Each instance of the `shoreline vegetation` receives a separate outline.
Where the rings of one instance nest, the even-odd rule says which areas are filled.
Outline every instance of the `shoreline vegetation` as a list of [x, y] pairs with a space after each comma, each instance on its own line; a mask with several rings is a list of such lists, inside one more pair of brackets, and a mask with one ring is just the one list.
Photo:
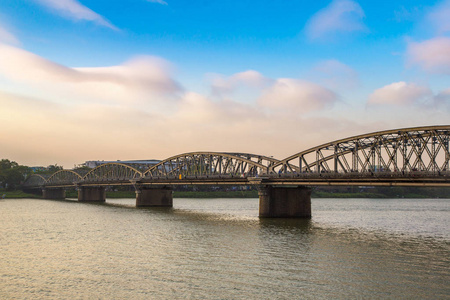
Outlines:
[[[311, 197], [314, 198], [381, 198], [379, 199], [393, 198], [450, 198], [450, 192], [433, 192], [429, 193], [421, 191], [409, 191], [405, 193], [394, 194], [377, 191], [376, 192], [368, 191], [349, 192], [335, 191], [322, 191], [313, 189]], [[174, 191], [173, 198], [200, 198], [204, 199], [211, 198], [258, 198], [258, 190], [249, 190], [245, 191]], [[5, 194], [5, 199], [15, 199], [34, 198], [38, 199], [43, 197], [39, 195], [27, 193], [19, 190], [15, 190], [11, 191], [0, 191], [0, 196]], [[107, 191], [106, 197], [111, 199], [118, 198], [135, 198], [135, 191]], [[73, 190], [68, 190], [66, 193], [66, 198], [77, 198], [78, 196], [77, 191]]]

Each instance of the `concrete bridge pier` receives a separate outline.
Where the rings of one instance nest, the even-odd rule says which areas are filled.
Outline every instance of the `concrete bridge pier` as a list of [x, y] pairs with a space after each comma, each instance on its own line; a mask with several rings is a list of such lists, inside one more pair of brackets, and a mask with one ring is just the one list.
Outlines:
[[135, 186], [136, 190], [136, 207], [173, 207], [173, 201], [172, 188], [168, 187], [161, 187], [155, 188], [153, 187]]
[[78, 188], [78, 201], [81, 202], [105, 202], [106, 200], [106, 192], [105, 187], [99, 186], [84, 186]]
[[65, 199], [66, 195], [66, 193], [64, 188], [46, 188], [42, 189], [42, 195], [44, 199], [50, 199], [54, 200]]
[[292, 188], [288, 187], [261, 186], [259, 189], [259, 217], [264, 218], [311, 218], [311, 188], [301, 186]]

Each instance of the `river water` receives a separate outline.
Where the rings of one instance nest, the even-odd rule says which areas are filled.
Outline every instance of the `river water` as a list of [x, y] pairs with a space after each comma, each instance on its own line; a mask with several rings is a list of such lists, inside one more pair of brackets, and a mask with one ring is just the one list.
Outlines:
[[450, 200], [430, 199], [312, 199], [313, 220], [274, 219], [258, 219], [258, 199], [174, 199], [174, 207], [170, 209], [137, 209], [132, 199], [107, 200], [106, 204], [90, 204], [73, 201], [60, 201], [22, 199], [0, 201], [0, 299], [450, 299]]

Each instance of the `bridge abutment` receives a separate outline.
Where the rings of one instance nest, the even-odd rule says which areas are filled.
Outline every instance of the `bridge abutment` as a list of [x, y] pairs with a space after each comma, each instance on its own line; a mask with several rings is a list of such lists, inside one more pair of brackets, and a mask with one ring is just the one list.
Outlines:
[[259, 188], [259, 217], [264, 218], [311, 218], [311, 188], [301, 186], [293, 188], [283, 187], [264, 186]]
[[51, 188], [53, 189], [48, 188], [44, 188], [43, 190], [42, 188], [42, 197], [45, 199], [50, 199], [54, 200], [65, 199], [66, 195], [65, 189], [63, 188]]
[[81, 202], [105, 202], [106, 200], [106, 191], [105, 187], [97, 186], [93, 187], [79, 187], [78, 192], [78, 201]]
[[173, 207], [173, 201], [172, 188], [168, 187], [156, 188], [140, 187], [136, 187], [136, 207]]

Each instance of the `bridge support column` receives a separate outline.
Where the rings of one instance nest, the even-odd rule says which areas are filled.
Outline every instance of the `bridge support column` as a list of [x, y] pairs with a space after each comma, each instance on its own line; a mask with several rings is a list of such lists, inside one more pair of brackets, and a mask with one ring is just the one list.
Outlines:
[[66, 195], [65, 189], [63, 188], [55, 188], [51, 189], [49, 188], [45, 188], [43, 189], [42, 190], [42, 194], [44, 199], [53, 199], [51, 200], [65, 199]]
[[296, 188], [282, 187], [265, 186], [259, 188], [259, 217], [264, 218], [311, 218], [311, 188], [301, 186]]
[[142, 187], [136, 187], [136, 207], [173, 207], [173, 203], [172, 188], [168, 187], [156, 188], [150, 188], [140, 186]]
[[79, 187], [78, 192], [78, 201], [81, 202], [105, 202], [106, 198], [106, 192], [105, 187], [97, 186], [95, 187]]

